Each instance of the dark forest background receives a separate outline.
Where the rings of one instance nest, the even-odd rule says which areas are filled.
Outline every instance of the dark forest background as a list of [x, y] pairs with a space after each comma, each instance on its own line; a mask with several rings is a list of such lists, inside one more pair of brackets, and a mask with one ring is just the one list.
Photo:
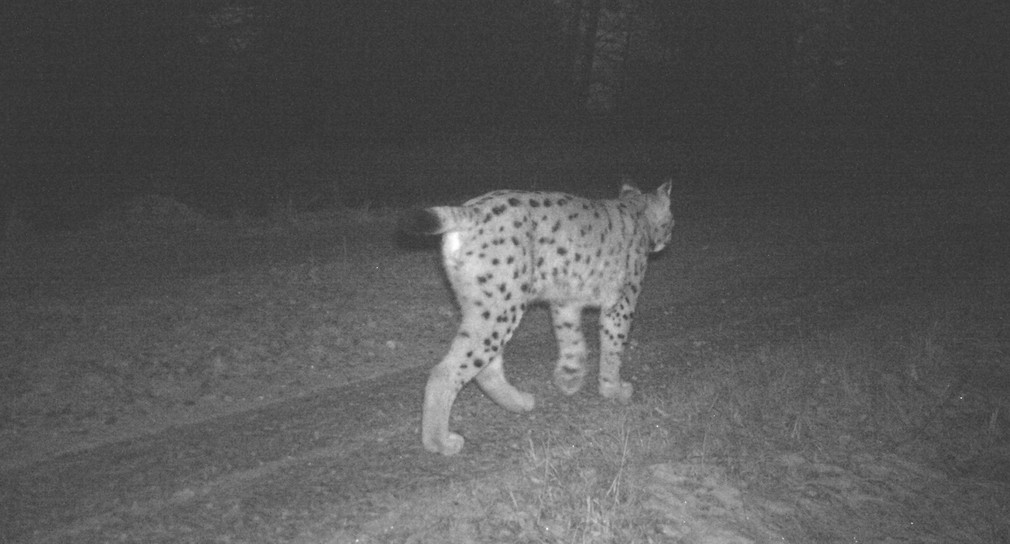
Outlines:
[[[947, 149], [1004, 145], [1010, 102], [1010, 3], [996, 0], [501, 0], [493, 1], [415, 0], [287, 2], [204, 1], [26, 2], [4, 7], [0, 35], [4, 97], [2, 147], [5, 214], [17, 208], [38, 225], [63, 226], [137, 194], [159, 193], [177, 197], [196, 207], [227, 213], [237, 200], [252, 210], [268, 210], [287, 183], [301, 183], [301, 194], [326, 193], [325, 175], [295, 182], [294, 156], [318, 156], [344, 149], [382, 148], [462, 135], [477, 140], [504, 134], [543, 134], [576, 143], [608, 138], [687, 141], [710, 139], [823, 139], [824, 145], [913, 145]], [[219, 176], [221, 170], [264, 159], [288, 176]], [[354, 198], [399, 204], [394, 182], [358, 190]], [[304, 207], [352, 205], [332, 195], [303, 198]]]

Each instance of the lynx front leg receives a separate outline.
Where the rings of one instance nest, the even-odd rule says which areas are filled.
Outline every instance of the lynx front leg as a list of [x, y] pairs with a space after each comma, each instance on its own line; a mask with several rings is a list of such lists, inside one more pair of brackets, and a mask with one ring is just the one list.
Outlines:
[[554, 373], [554, 383], [565, 395], [571, 395], [575, 393], [582, 387], [586, 371], [585, 364], [587, 350], [585, 339], [581, 330], [581, 322], [582, 306], [570, 304], [554, 304], [550, 307], [559, 354]]
[[633, 388], [632, 383], [621, 381], [620, 376], [621, 357], [624, 349], [629, 339], [629, 333], [637, 300], [634, 290], [625, 288], [621, 297], [616, 304], [608, 308], [601, 308], [600, 321], [600, 350], [599, 391], [602, 396], [609, 399], [615, 399], [621, 402], [628, 402], [632, 396]]

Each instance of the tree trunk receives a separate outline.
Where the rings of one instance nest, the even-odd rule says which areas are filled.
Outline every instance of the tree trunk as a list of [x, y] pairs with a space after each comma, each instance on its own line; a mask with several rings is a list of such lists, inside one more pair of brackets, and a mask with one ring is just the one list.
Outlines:
[[583, 0], [585, 19], [581, 59], [581, 69], [577, 84], [578, 95], [583, 98], [583, 103], [588, 94], [589, 88], [592, 82], [593, 70], [596, 49], [601, 0]]

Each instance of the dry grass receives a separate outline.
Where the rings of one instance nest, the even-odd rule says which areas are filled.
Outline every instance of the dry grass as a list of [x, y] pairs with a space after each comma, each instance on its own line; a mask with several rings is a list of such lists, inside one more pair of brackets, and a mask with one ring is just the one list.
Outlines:
[[[453, 486], [432, 503], [430, 490], [424, 493], [429, 516], [423, 524], [400, 517], [389, 541], [436, 542], [435, 535], [464, 534], [465, 538], [447, 541], [578, 543], [657, 542], [819, 542], [868, 541], [998, 543], [1010, 536], [1007, 454], [1010, 445], [1004, 396], [972, 388], [969, 361], [1005, 361], [1005, 345], [977, 322], [963, 321], [971, 303], [960, 298], [883, 307], [879, 312], [841, 330], [781, 345], [765, 345], [748, 354], [721, 354], [693, 372], [688, 386], [648, 392], [633, 406], [597, 411], [596, 426], [577, 435], [551, 432], [527, 439], [519, 467], [501, 471], [491, 478]], [[466, 503], [479, 511], [463, 533], [439, 532], [460, 520], [452, 505]], [[991, 372], [1006, 372], [1005, 362], [992, 362]]]

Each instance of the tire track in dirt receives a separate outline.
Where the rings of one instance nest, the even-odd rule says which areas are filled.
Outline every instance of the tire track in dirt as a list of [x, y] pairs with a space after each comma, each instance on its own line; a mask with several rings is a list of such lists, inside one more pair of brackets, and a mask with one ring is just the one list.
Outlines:
[[[449, 459], [425, 453], [419, 443], [419, 411], [427, 370], [426, 366], [240, 413], [63, 456], [9, 472], [1, 477], [5, 540], [29, 542], [104, 542], [120, 536], [135, 542], [203, 542], [219, 536], [246, 542], [272, 542], [294, 538], [294, 531], [324, 517], [350, 522], [376, 516], [384, 501], [431, 484], [475, 479], [513, 462], [527, 424], [516, 425], [517, 415], [502, 411], [472, 386], [465, 389], [455, 407], [460, 429], [472, 441], [464, 455]], [[552, 343], [545, 311], [538, 332], [527, 331], [525, 346], [514, 350], [509, 372], [521, 386], [534, 391], [542, 404], [528, 419], [549, 420], [559, 411], [587, 413], [602, 404], [591, 391], [570, 400], [551, 390], [543, 342]]]
[[[410, 433], [419, 399], [418, 383], [423, 383], [423, 372], [414, 370], [345, 388], [326, 391], [249, 412], [237, 414], [60, 457], [2, 475], [6, 528], [3, 532], [9, 540], [64, 541], [69, 538], [82, 543], [121, 531], [135, 536], [136, 523], [150, 518], [177, 519], [182, 526], [191, 504], [227, 506], [233, 501], [216, 501], [221, 496], [242, 495], [278, 477], [289, 479], [305, 468], [308, 472], [294, 479], [324, 492], [328, 501], [342, 502], [379, 487], [370, 470], [359, 470], [361, 462], [341, 462], [349, 458], [367, 458], [373, 445]], [[395, 460], [385, 448], [380, 464]], [[326, 482], [340, 482], [340, 489], [324, 489]], [[355, 467], [355, 473], [341, 472], [340, 466]], [[201, 519], [212, 509], [201, 505]], [[404, 422], [391, 429], [390, 421]]]

